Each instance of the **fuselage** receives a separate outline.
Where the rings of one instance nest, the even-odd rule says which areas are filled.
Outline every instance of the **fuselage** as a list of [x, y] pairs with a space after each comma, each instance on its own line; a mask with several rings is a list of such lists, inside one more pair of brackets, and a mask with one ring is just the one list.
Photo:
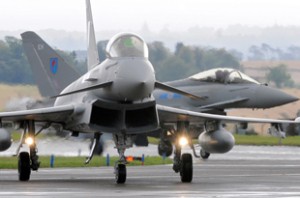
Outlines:
[[54, 105], [58, 106], [72, 103], [77, 108], [84, 107], [84, 112], [80, 115], [76, 115], [67, 122], [66, 129], [73, 131], [88, 132], [104, 132], [116, 133], [120, 132], [130, 134], [134, 134], [157, 131], [159, 126], [155, 100], [152, 95], [156, 79], [153, 67], [149, 61], [147, 56], [142, 52], [146, 46], [140, 38], [135, 35], [129, 34], [121, 34], [114, 38], [111, 44], [111, 48], [108, 44], [108, 51], [110, 51], [110, 56], [100, 64], [96, 66], [67, 87], [60, 94], [64, 94], [91, 87], [108, 82], [109, 85], [101, 88], [97, 88], [59, 97], [56, 100]]
[[108, 100], [112, 102], [126, 102], [130, 103], [145, 100], [151, 98], [151, 95], [154, 89], [155, 77], [153, 67], [151, 63], [147, 59], [143, 58], [118, 58], [113, 59], [107, 59], [99, 65], [94, 67], [93, 69], [82, 76], [77, 80], [64, 89], [61, 93], [62, 94], [74, 91], [80, 89], [107, 82], [112, 82], [111, 86], [101, 89], [92, 90], [87, 92], [83, 92], [69, 95], [57, 98], [55, 105], [60, 105], [65, 104], [70, 101], [78, 102], [82, 102], [83, 97], [87, 97], [91, 99], [96, 99], [100, 98], [103, 100]]

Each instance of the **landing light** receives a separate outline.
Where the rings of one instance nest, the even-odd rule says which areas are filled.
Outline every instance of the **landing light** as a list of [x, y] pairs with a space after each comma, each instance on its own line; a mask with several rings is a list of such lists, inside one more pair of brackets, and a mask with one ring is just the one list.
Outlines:
[[179, 145], [182, 146], [186, 146], [188, 143], [188, 139], [185, 137], [180, 137], [179, 141]]
[[28, 137], [25, 139], [25, 143], [29, 145], [29, 146], [32, 145], [33, 145], [34, 141], [32, 137]]

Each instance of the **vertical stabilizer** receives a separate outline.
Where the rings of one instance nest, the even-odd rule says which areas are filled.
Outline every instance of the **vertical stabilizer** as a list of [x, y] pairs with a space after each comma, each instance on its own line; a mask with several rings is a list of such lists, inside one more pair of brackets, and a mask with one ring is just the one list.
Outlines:
[[92, 15], [90, 0], [86, 0], [86, 13], [87, 31], [87, 45], [88, 49], [87, 52], [87, 56], [88, 70], [91, 70], [92, 68], [100, 63], [99, 58], [96, 41]]
[[34, 74], [35, 81], [38, 86], [40, 93], [43, 97], [53, 96], [58, 94], [67, 86], [81, 76], [69, 65], [65, 61], [65, 60], [34, 32], [29, 31], [21, 34], [23, 45], [24, 51], [26, 55], [31, 67]]

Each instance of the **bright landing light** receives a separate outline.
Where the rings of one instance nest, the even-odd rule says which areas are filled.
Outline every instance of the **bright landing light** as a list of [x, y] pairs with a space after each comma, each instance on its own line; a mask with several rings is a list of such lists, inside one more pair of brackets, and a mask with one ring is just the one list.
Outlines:
[[180, 137], [179, 141], [179, 145], [182, 146], [184, 146], [188, 144], [188, 141], [186, 137]]
[[28, 137], [25, 139], [25, 143], [29, 145], [31, 145], [35, 142], [34, 141], [32, 137]]

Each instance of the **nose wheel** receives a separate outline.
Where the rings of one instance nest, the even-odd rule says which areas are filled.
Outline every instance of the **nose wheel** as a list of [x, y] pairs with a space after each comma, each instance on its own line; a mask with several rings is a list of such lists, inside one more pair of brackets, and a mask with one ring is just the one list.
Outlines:
[[127, 175], [126, 166], [125, 164], [117, 164], [117, 166], [115, 168], [115, 180], [117, 184], [121, 184], [125, 183], [126, 179], [126, 173]]

